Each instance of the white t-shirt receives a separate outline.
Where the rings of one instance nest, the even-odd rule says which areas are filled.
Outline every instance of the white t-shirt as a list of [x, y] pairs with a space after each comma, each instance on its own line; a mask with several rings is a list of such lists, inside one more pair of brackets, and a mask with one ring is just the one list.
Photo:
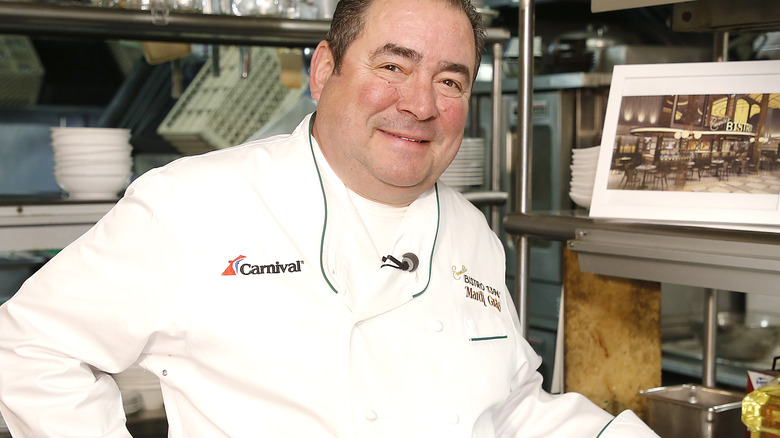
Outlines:
[[400, 224], [407, 210], [408, 206], [392, 206], [367, 199], [349, 189], [350, 200], [355, 207], [373, 242], [376, 249], [379, 254], [385, 254], [389, 249]]

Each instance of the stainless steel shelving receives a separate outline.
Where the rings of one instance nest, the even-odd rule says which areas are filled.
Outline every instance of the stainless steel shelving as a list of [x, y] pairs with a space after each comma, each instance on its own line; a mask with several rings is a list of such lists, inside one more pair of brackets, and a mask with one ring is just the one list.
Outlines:
[[[29, 34], [39, 35], [178, 42], [214, 44], [280, 46], [289, 47], [314, 47], [325, 37], [330, 25], [329, 20], [297, 20], [273, 17], [206, 14], [169, 11], [132, 10], [115, 8], [103, 8], [79, 4], [56, 4], [25, 2], [3, 2], [0, 8], [0, 33]], [[510, 36], [509, 30], [501, 28], [489, 28], [487, 34], [487, 44], [505, 44]]]
[[612, 276], [750, 293], [780, 296], [780, 235], [767, 232], [706, 227], [655, 224], [593, 219], [579, 211], [531, 214], [512, 213], [507, 217], [504, 226], [509, 233], [528, 235], [567, 242], [568, 248], [577, 253], [582, 271]]
[[167, 11], [153, 13], [149, 10], [134, 10], [96, 7], [79, 4], [59, 4], [4, 2], [0, 8], [0, 32], [20, 34], [117, 39], [224, 44], [258, 45], [300, 47], [313, 46], [323, 39], [329, 27], [329, 22], [321, 20], [294, 20], [271, 17], [247, 17]]
[[[505, 230], [514, 236], [517, 250], [515, 295], [521, 324], [526, 325], [528, 275], [528, 236], [567, 241], [569, 248], [579, 254], [580, 266], [584, 272], [704, 287], [706, 296], [703, 376], [704, 386], [715, 386], [715, 359], [717, 289], [780, 295], [775, 286], [780, 278], [780, 234], [657, 224], [624, 223], [592, 220], [586, 217], [561, 213], [535, 213], [530, 212], [531, 176], [530, 159], [532, 139], [531, 110], [533, 55], [531, 48], [534, 34], [534, 0], [518, 0], [520, 55], [518, 123], [518, 148], [513, 155], [517, 157], [517, 205], [512, 206], [515, 212], [505, 218]], [[765, 14], [767, 0], [752, 0], [748, 2], [754, 9], [751, 14], [734, 14], [732, 8], [713, 8], [712, 3], [725, 4], [729, 0], [699, 0], [675, 5], [677, 29], [685, 30], [678, 20], [697, 19], [695, 30], [710, 30], [714, 33], [716, 60], [725, 60], [728, 35], [722, 32], [775, 28], [779, 25], [775, 14]], [[636, 7], [638, 3], [630, 0], [618, 1], [611, 2], [629, 8]], [[717, 25], [713, 17], [727, 21], [727, 25]], [[689, 13], [697, 7], [695, 17]], [[669, 0], [669, 4], [680, 0]]]
[[[314, 47], [325, 37], [330, 23], [326, 20], [296, 20], [272, 17], [243, 17], [170, 11], [157, 11], [102, 8], [81, 4], [61, 4], [26, 2], [1, 2], [0, 7], [0, 33], [105, 39], [118, 39], [236, 45], [251, 45], [297, 47]], [[25, 250], [62, 248], [83, 233], [110, 209], [114, 202], [43, 202], [21, 199], [11, 202], [0, 202], [0, 250]], [[488, 28], [487, 33], [487, 48], [493, 55], [493, 96], [500, 94], [502, 87], [501, 67], [503, 48], [510, 38], [510, 31], [502, 28]], [[472, 202], [479, 205], [496, 206], [506, 203], [507, 194], [501, 192], [493, 182], [487, 191], [470, 195]], [[493, 106], [493, 120], [500, 120], [500, 106]], [[493, 151], [499, 147], [499, 135], [494, 135]]]

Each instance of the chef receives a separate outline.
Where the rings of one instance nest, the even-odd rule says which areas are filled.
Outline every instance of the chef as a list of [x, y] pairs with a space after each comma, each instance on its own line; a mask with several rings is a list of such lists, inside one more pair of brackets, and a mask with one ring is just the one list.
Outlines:
[[108, 215], [31, 277], [0, 312], [0, 409], [14, 437], [128, 437], [119, 389], [110, 375], [137, 364], [160, 378], [170, 437], [480, 437], [656, 437], [630, 410], [613, 417], [578, 394], [550, 395], [541, 390], [540, 359], [519, 334], [518, 318], [506, 286], [503, 248], [482, 217], [458, 192], [436, 181], [458, 151], [466, 119], [470, 92], [485, 41], [480, 18], [467, 0], [340, 0], [329, 33], [313, 54], [309, 86], [319, 108], [291, 133], [177, 161], [139, 177]]

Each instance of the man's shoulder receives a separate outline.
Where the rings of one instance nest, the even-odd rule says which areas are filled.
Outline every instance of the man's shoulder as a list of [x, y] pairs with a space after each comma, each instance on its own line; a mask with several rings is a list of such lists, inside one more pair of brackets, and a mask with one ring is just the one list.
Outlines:
[[475, 232], [492, 232], [488, 224], [484, 213], [475, 206], [472, 202], [468, 200], [464, 194], [443, 183], [437, 183], [438, 188], [443, 219], [458, 226], [467, 226]]

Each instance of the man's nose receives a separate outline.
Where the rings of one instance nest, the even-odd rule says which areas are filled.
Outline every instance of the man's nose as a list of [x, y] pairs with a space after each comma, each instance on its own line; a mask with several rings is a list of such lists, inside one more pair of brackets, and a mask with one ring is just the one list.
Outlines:
[[410, 78], [410, 80], [406, 81], [401, 88], [399, 95], [399, 100], [397, 106], [400, 111], [413, 115], [416, 119], [421, 121], [431, 119], [437, 116], [438, 112], [437, 103], [437, 97], [434, 85], [431, 80], [425, 80], [418, 78]]

